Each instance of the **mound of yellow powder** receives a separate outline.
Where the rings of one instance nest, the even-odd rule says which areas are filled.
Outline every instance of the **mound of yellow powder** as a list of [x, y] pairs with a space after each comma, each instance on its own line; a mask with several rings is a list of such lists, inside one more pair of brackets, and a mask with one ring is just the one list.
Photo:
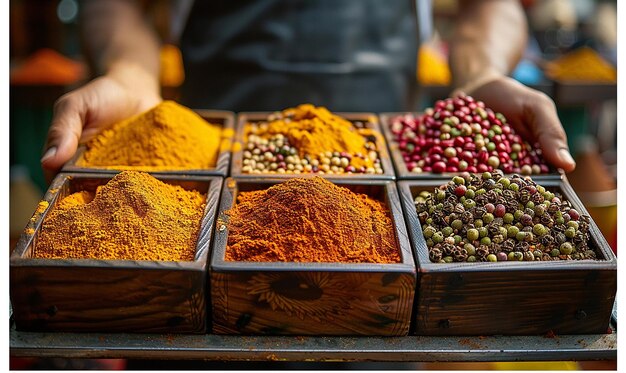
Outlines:
[[207, 169], [215, 166], [219, 152], [221, 131], [219, 126], [210, 124], [191, 110], [172, 101], [164, 101], [151, 110], [117, 123], [104, 131], [87, 143], [87, 148], [82, 158], [77, 161], [77, 166], [143, 170], [147, 171], [185, 169]]
[[546, 74], [551, 78], [556, 80], [569, 81], [599, 82], [612, 83], [617, 81], [617, 71], [613, 66], [602, 58], [599, 54], [589, 47], [581, 47], [564, 55], [548, 64], [546, 68]]
[[258, 131], [257, 135], [261, 136], [282, 133], [289, 139], [290, 143], [296, 147], [302, 155], [307, 154], [318, 154], [322, 152], [342, 152], [367, 154], [366, 141], [365, 136], [369, 130], [359, 130], [349, 121], [332, 113], [324, 107], [316, 107], [310, 104], [303, 104], [296, 107], [283, 110], [280, 119], [271, 121], [265, 130]]
[[125, 171], [118, 174], [105, 185], [98, 187], [95, 193], [83, 191], [69, 195], [59, 202], [46, 217], [35, 245], [33, 257], [38, 258], [63, 259], [67, 258], [82, 259], [176, 261], [194, 261], [196, 244], [205, 203], [205, 195], [195, 191], [188, 191], [179, 186], [170, 185], [160, 181], [149, 174], [135, 171]]

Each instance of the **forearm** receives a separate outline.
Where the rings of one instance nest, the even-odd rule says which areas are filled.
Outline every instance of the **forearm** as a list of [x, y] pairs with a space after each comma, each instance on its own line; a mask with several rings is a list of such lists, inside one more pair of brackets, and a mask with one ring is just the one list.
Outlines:
[[453, 79], [453, 88], [470, 88], [475, 85], [479, 85], [497, 76], [506, 75], [512, 71], [522, 55], [527, 41], [527, 25], [524, 13], [518, 1], [500, 0], [461, 1], [456, 28], [450, 43], [450, 54], [449, 61]]
[[152, 93], [159, 95], [158, 77], [159, 73], [159, 41], [155, 32], [147, 23], [138, 5], [134, 1], [116, 0], [110, 0], [104, 1], [86, 1], [81, 4], [81, 20], [80, 24], [83, 46], [87, 59], [92, 70], [95, 75], [101, 75], [106, 74], [134, 85], [139, 90], [148, 90]]

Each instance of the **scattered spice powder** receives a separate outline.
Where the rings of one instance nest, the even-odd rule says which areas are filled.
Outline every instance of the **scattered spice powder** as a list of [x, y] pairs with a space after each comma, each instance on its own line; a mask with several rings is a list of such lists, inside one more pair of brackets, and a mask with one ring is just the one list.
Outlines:
[[166, 100], [150, 110], [112, 125], [86, 144], [87, 149], [82, 158], [77, 161], [77, 165], [83, 167], [97, 167], [130, 169], [147, 171], [185, 169], [207, 169], [215, 166], [221, 141], [221, 130], [219, 126], [210, 124], [191, 110], [172, 101]]
[[197, 191], [188, 191], [179, 186], [167, 184], [146, 173], [133, 171], [123, 171], [93, 193], [86, 191], [77, 192], [66, 197], [55, 206], [44, 220], [35, 248], [33, 256], [39, 258], [109, 259], [169, 261], [194, 261], [195, 248], [205, 203], [206, 196]]
[[228, 240], [225, 258], [229, 261], [276, 262], [339, 262], [362, 263], [396, 263], [401, 261], [391, 218], [385, 205], [364, 194], [357, 194], [344, 187], [338, 186], [320, 177], [312, 178], [295, 178], [263, 190], [239, 193], [237, 204], [226, 213], [230, 216]]

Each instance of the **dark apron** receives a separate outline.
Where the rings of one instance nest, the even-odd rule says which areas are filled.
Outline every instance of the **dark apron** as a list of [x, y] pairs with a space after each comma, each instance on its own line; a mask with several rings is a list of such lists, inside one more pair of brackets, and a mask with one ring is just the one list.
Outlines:
[[278, 110], [304, 103], [327, 106], [331, 111], [370, 111], [377, 112], [410, 110], [411, 95], [415, 81], [417, 48], [415, 12], [409, 0], [316, 0], [212, 1], [195, 1], [180, 41], [186, 73], [181, 102], [190, 107], [239, 111], [263, 111]]

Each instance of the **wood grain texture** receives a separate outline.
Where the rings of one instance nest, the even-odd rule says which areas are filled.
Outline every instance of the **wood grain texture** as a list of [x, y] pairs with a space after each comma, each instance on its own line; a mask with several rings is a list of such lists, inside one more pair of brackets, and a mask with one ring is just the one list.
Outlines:
[[265, 189], [284, 180], [274, 179], [241, 179], [227, 178], [222, 194], [209, 272], [212, 309], [213, 332], [223, 334], [335, 335], [361, 335], [400, 336], [408, 334], [415, 295], [415, 263], [412, 255], [395, 183], [382, 180], [330, 180], [335, 183], [384, 202], [390, 209], [402, 262], [397, 264], [345, 263], [229, 262], [224, 259], [228, 236], [228, 216], [223, 213], [232, 207], [238, 192]]
[[[414, 329], [416, 335], [538, 335], [547, 333], [574, 334], [605, 333], [608, 328], [617, 287], [617, 260], [593, 220], [590, 225], [591, 246], [599, 253], [601, 260], [530, 262], [431, 263], [428, 257], [428, 251], [414, 205], [413, 199], [422, 190], [432, 190], [435, 186], [447, 182], [440, 180], [416, 180], [398, 182], [408, 230], [418, 267], [418, 289]], [[539, 183], [551, 190], [561, 192], [581, 214], [589, 215], [569, 185], [565, 180], [544, 180]]]
[[213, 332], [220, 334], [324, 335], [361, 335], [402, 336], [408, 334], [415, 285], [411, 275], [401, 273], [391, 277], [384, 273], [363, 273], [301, 271], [291, 272], [236, 273], [232, 274], [212, 273], [211, 278], [213, 309]]
[[194, 261], [184, 262], [133, 261], [129, 260], [53, 259], [35, 259], [30, 257], [32, 248], [46, 213], [52, 209], [58, 200], [71, 193], [81, 190], [92, 190], [113, 178], [112, 174], [62, 174], [57, 176], [44, 198], [51, 205], [44, 214], [36, 214], [26, 228], [34, 230], [34, 234], [23, 234], [10, 258], [10, 291], [14, 319], [18, 330], [39, 331], [145, 332], [176, 333], [205, 333], [207, 329], [207, 261], [222, 182], [220, 177], [154, 175], [162, 181], [188, 189], [194, 189], [207, 194], [207, 203], [201, 223]]

